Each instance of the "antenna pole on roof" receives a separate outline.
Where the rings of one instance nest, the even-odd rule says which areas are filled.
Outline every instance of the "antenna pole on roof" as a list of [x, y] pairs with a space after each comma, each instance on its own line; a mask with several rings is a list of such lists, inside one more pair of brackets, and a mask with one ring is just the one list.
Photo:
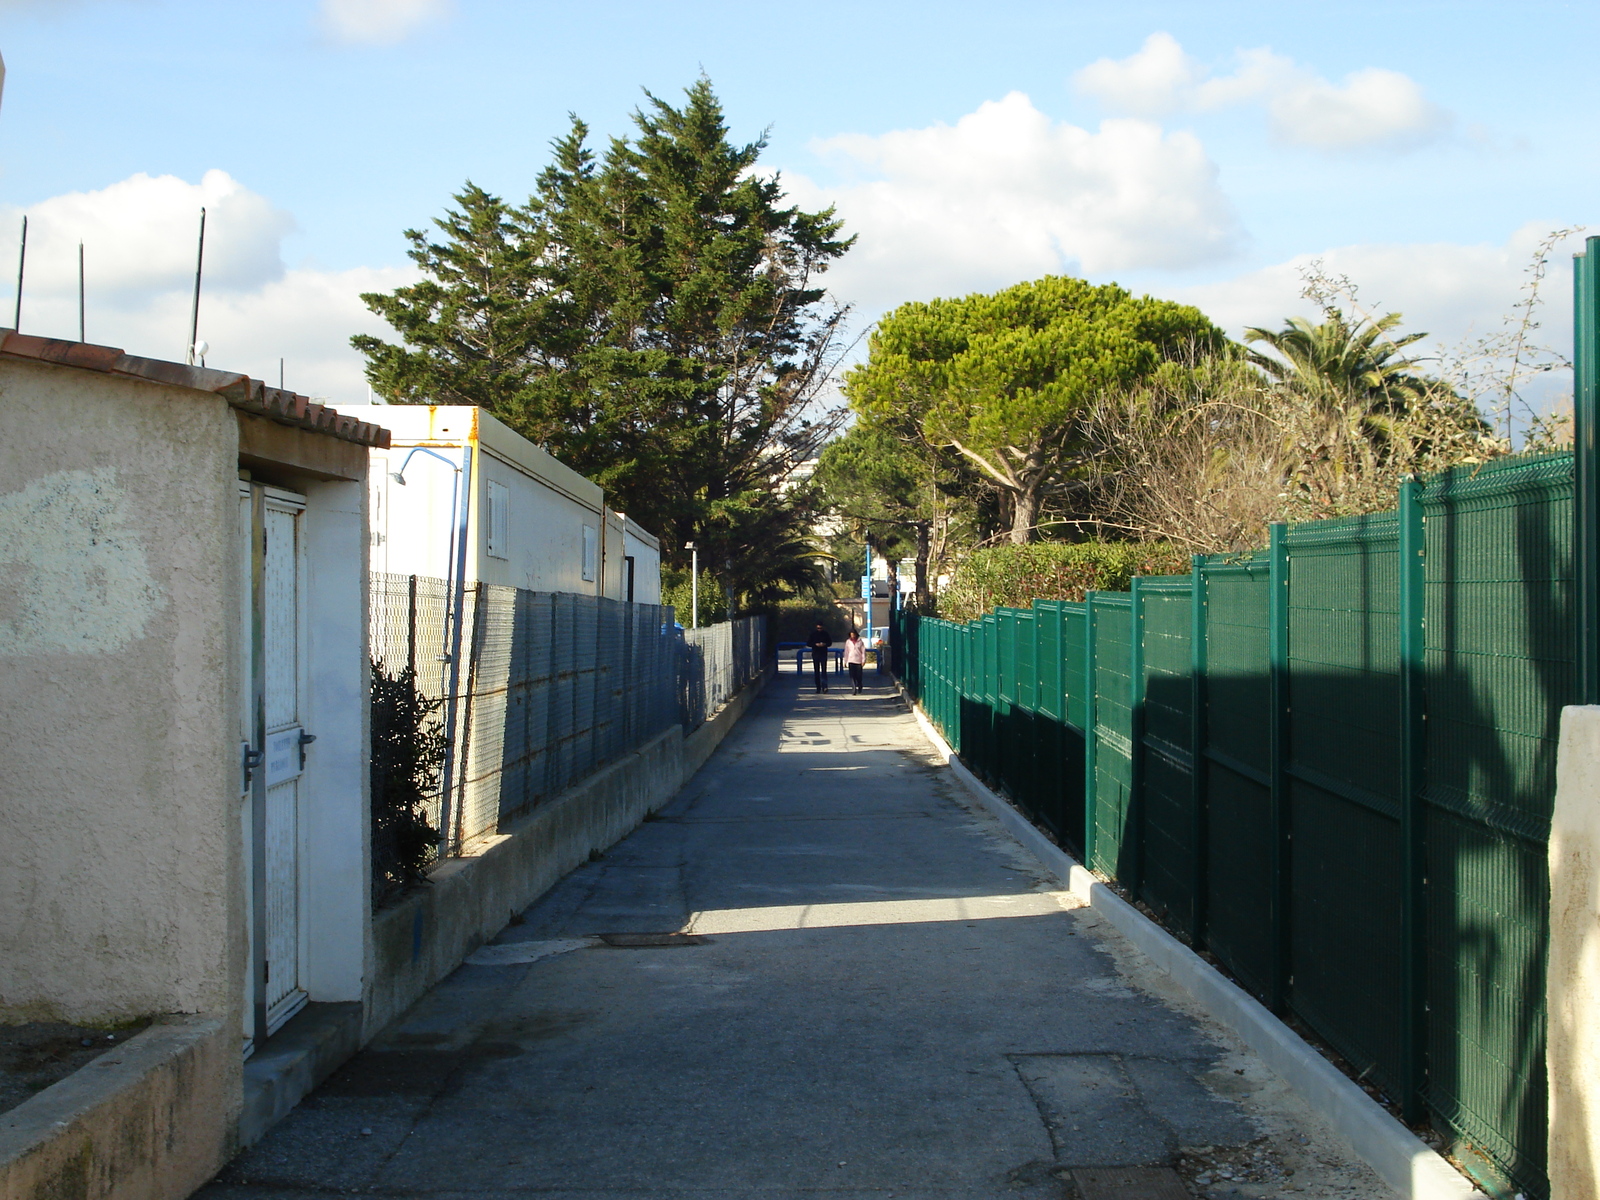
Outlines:
[[284, 358], [280, 356], [280, 390], [284, 390]]
[[80, 241], [78, 258], [79, 262], [79, 321], [80, 343], [86, 342], [85, 329], [85, 280], [84, 257], [84, 243]]
[[28, 222], [27, 215], [23, 215], [21, 225], [21, 231], [13, 329], [20, 330], [20, 318], [22, 302]]
[[198, 309], [200, 297], [203, 263], [206, 211], [203, 206], [200, 211], [200, 217], [195, 281], [191, 314], [191, 332], [188, 342], [187, 359], [188, 365], [195, 365], [196, 361], [198, 336]]

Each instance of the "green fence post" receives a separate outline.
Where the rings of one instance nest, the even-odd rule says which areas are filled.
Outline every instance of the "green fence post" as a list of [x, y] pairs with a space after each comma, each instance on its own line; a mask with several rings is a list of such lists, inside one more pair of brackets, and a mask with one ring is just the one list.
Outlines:
[[1207, 667], [1206, 624], [1206, 583], [1203, 571], [1204, 557], [1194, 554], [1191, 561], [1191, 818], [1191, 837], [1193, 849], [1193, 878], [1191, 944], [1196, 949], [1203, 947], [1206, 918], [1208, 838], [1206, 779], [1206, 677]]
[[1586, 253], [1574, 256], [1574, 421], [1575, 491], [1574, 530], [1576, 569], [1579, 701], [1584, 704], [1600, 704], [1600, 588], [1600, 492], [1597, 488], [1596, 435], [1600, 404], [1600, 236], [1586, 240]]
[[1095, 591], [1085, 592], [1084, 654], [1085, 670], [1084, 697], [1084, 735], [1085, 739], [1084, 772], [1084, 866], [1091, 869], [1094, 860], [1096, 820], [1096, 689], [1095, 680], [1096, 664], [1094, 602]]
[[1129, 651], [1130, 712], [1129, 729], [1130, 751], [1129, 788], [1123, 838], [1124, 847], [1132, 840], [1131, 853], [1124, 855], [1131, 866], [1131, 877], [1125, 884], [1136, 898], [1142, 893], [1143, 861], [1142, 759], [1144, 686], [1143, 601], [1140, 578], [1136, 576], [1130, 580]]
[[1425, 1079], [1426, 1023], [1424, 887], [1424, 832], [1422, 816], [1425, 724], [1423, 704], [1424, 602], [1424, 526], [1419, 483], [1414, 477], [1402, 481], [1399, 496], [1399, 584], [1401, 809], [1401, 952], [1401, 1105], [1406, 1121], [1416, 1122], [1423, 1114], [1422, 1092]]
[[1291, 879], [1291, 828], [1287, 779], [1288, 725], [1288, 601], [1289, 569], [1285, 523], [1273, 523], [1270, 527], [1269, 596], [1269, 775], [1273, 854], [1271, 926], [1273, 953], [1268, 1007], [1281, 1012], [1286, 1006], [1291, 967], [1289, 906]]

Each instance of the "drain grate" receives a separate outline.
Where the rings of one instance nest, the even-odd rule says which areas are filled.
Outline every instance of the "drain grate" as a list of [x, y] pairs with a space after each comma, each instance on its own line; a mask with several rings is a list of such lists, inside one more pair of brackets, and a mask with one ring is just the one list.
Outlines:
[[604, 933], [597, 935], [604, 944], [616, 948], [656, 948], [698, 945], [709, 943], [712, 939], [702, 936], [680, 932], [668, 932], [666, 933]]
[[1190, 1200], [1190, 1194], [1175, 1171], [1162, 1167], [1121, 1167], [1113, 1168], [1076, 1169], [1071, 1173], [1082, 1200]]

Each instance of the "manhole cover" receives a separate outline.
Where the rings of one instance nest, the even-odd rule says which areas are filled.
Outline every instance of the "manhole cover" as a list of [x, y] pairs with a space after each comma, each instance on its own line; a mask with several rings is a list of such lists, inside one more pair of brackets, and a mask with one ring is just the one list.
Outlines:
[[1160, 1167], [1122, 1167], [1073, 1170], [1072, 1177], [1083, 1200], [1190, 1200], [1190, 1195], [1174, 1170]]
[[597, 935], [606, 945], [618, 948], [652, 948], [685, 946], [709, 943], [709, 938], [681, 932], [668, 933], [604, 933]]

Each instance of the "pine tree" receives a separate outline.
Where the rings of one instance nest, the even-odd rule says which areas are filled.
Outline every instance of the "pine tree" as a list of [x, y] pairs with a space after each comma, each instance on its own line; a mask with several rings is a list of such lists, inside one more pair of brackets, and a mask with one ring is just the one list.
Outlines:
[[[811, 214], [785, 205], [779, 179], [754, 173], [765, 141], [734, 145], [709, 80], [699, 79], [678, 108], [648, 93], [632, 139], [615, 139], [597, 161], [584, 124], [575, 117], [526, 206], [513, 210], [470, 184], [456, 199], [461, 208], [435, 224], [447, 235], [438, 245], [411, 231], [412, 255], [430, 278], [412, 287], [362, 298], [401, 334], [403, 347], [359, 337], [374, 388], [399, 402], [479, 402], [606, 488], [609, 502], [661, 535], [673, 561], [690, 538], [725, 585], [743, 596], [767, 592], [775, 581], [805, 582], [804, 536], [816, 511], [812, 492], [788, 483], [837, 428], [840, 414], [817, 403], [836, 363], [845, 310], [829, 302], [816, 280], [851, 244], [831, 210]], [[774, 561], [774, 546], [791, 546], [796, 561]]]

